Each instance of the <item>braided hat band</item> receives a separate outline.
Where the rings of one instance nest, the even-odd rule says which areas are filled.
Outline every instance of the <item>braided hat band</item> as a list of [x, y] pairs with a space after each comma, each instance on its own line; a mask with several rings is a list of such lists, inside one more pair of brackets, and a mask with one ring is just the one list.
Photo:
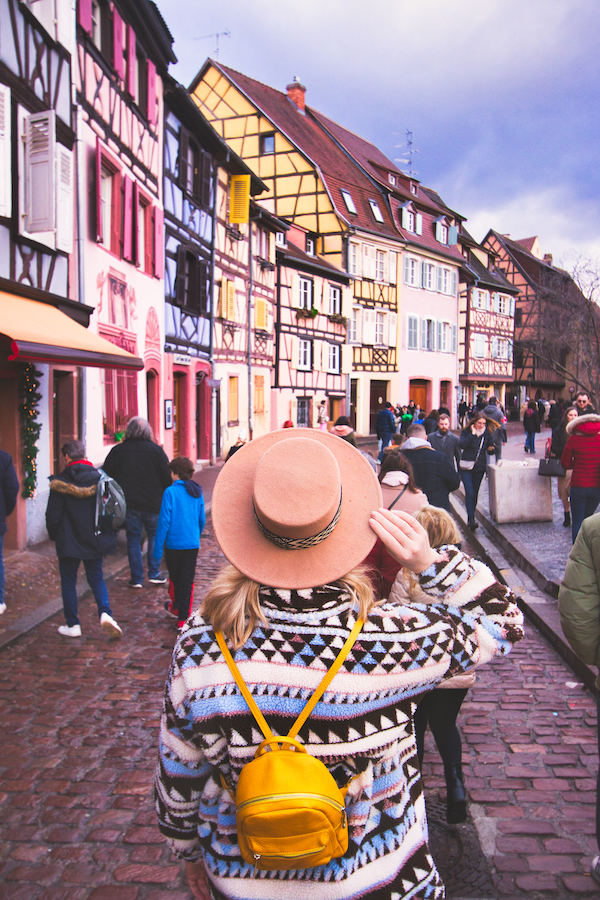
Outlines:
[[253, 502], [252, 504], [256, 523], [261, 534], [268, 540], [282, 549], [291, 550], [295, 550], [306, 549], [318, 545], [332, 533], [339, 520], [342, 508], [342, 491], [340, 487], [340, 499], [338, 507], [333, 519], [326, 527], [316, 534], [305, 538], [289, 538], [277, 535], [268, 530], [260, 520]]

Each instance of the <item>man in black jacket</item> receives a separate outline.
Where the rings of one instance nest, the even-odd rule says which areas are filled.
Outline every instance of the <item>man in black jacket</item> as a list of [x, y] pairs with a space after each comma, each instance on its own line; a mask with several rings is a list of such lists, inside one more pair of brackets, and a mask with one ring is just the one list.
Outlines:
[[4, 613], [6, 609], [5, 598], [5, 577], [3, 553], [4, 536], [7, 530], [6, 519], [14, 510], [18, 494], [19, 484], [11, 455], [5, 451], [0, 450], [0, 614]]
[[154, 544], [163, 492], [172, 482], [169, 460], [160, 446], [155, 443], [152, 429], [148, 421], [141, 417], [133, 417], [128, 424], [123, 441], [112, 448], [105, 461], [103, 468], [105, 472], [116, 480], [123, 490], [127, 505], [125, 525], [130, 572], [129, 586], [142, 589], [144, 573], [142, 553], [142, 543], [144, 528], [147, 536], [147, 552], [148, 578], [151, 584], [165, 584], [167, 579], [162, 576], [153, 555]]
[[50, 539], [55, 542], [59, 564], [64, 612], [66, 624], [58, 627], [59, 634], [72, 638], [81, 637], [76, 585], [79, 565], [83, 559], [87, 580], [96, 600], [101, 627], [114, 639], [122, 637], [122, 631], [112, 615], [102, 567], [104, 556], [116, 550], [116, 540], [114, 532], [96, 534], [95, 523], [96, 499], [96, 487], [100, 477], [98, 470], [85, 457], [85, 446], [81, 441], [73, 440], [65, 443], [61, 450], [65, 460], [65, 467], [59, 475], [51, 477], [49, 498], [46, 513], [46, 525]]
[[401, 451], [412, 464], [416, 485], [427, 495], [429, 504], [446, 510], [450, 512], [449, 493], [458, 489], [460, 485], [460, 476], [450, 459], [443, 453], [433, 449], [426, 439], [426, 432], [422, 425], [414, 424], [408, 428], [407, 433], [408, 440], [402, 445]]

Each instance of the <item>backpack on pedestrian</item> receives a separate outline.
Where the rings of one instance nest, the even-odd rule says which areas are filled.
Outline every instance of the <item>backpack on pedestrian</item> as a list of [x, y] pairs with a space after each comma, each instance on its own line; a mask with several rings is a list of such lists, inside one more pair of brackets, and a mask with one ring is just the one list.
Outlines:
[[307, 703], [286, 737], [278, 737], [273, 734], [247, 687], [226, 645], [221, 631], [216, 633], [216, 639], [235, 680], [265, 738], [256, 750], [254, 759], [243, 767], [234, 793], [222, 777], [222, 784], [230, 793], [236, 805], [236, 825], [240, 852], [244, 860], [259, 870], [281, 870], [304, 869], [327, 864], [331, 859], [341, 857], [348, 849], [348, 825], [345, 807], [346, 787], [340, 789], [324, 763], [309, 754], [304, 746], [295, 737], [344, 661], [360, 632], [364, 621], [358, 619], [336, 659]]
[[124, 524], [126, 516], [126, 502], [123, 490], [116, 481], [100, 468], [100, 478], [96, 487], [95, 534], [108, 533], [119, 530]]

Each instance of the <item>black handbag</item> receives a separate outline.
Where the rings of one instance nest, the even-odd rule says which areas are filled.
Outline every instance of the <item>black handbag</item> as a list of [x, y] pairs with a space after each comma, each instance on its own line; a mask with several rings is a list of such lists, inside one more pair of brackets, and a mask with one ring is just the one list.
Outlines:
[[550, 441], [546, 441], [545, 458], [539, 460], [539, 470], [538, 474], [541, 476], [559, 477], [563, 477], [567, 474], [561, 463], [559, 458], [550, 456]]

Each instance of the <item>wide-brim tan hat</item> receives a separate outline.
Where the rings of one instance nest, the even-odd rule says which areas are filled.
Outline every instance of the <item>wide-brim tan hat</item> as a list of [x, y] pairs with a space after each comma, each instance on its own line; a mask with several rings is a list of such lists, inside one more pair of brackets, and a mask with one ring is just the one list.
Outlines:
[[290, 428], [266, 434], [244, 446], [229, 459], [219, 474], [212, 496], [211, 515], [216, 538], [225, 556], [241, 572], [254, 581], [272, 587], [301, 589], [310, 588], [338, 580], [363, 561], [375, 543], [376, 537], [369, 525], [370, 514], [382, 505], [381, 491], [375, 472], [362, 454], [348, 442], [326, 432], [307, 429]]

